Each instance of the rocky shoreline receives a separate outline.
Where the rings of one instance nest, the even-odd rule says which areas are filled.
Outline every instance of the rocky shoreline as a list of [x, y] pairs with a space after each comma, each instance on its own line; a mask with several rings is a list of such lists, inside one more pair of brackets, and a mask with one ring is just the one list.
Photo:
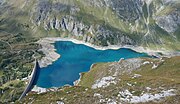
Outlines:
[[41, 51], [45, 54], [45, 58], [44, 56], [40, 61], [39, 59], [39, 63], [41, 67], [45, 67], [52, 64], [55, 61], [59, 58], [60, 58], [60, 55], [57, 53], [55, 48], [53, 44], [54, 43], [57, 41], [70, 41], [76, 44], [83, 44], [87, 46], [91, 47], [98, 50], [102, 50], [113, 49], [115, 50], [121, 48], [128, 48], [133, 50], [137, 52], [143, 53], [143, 52], [148, 54], [149, 55], [153, 56], [162, 57], [157, 53], [161, 53], [163, 54], [163, 58], [164, 57], [179, 56], [180, 54], [180, 52], [175, 52], [169, 51], [165, 49], [154, 50], [146, 48], [146, 49], [142, 47], [130, 46], [131, 45], [121, 46], [113, 45], [104, 47], [100, 46], [93, 45], [93, 44], [78, 40], [70, 38], [51, 37], [51, 39], [49, 36], [48, 38], [44, 38], [39, 40], [37, 43], [38, 43], [43, 47], [39, 50]]
[[[158, 55], [159, 52], [163, 54], [163, 57], [169, 57], [176, 56], [180, 56], [180, 52], [174, 52], [174, 53], [170, 51], [164, 50], [166, 49], [156, 50], [146, 49], [142, 47], [128, 46], [120, 46], [114, 45], [103, 47], [94, 45], [89, 43], [74, 39], [70, 38], [51, 37], [51, 39], [49, 36], [48, 38], [44, 38], [39, 40], [37, 43], [38, 43], [43, 47], [38, 51], [42, 51], [45, 55], [45, 57], [43, 57], [40, 61], [39, 59], [39, 63], [41, 67], [45, 67], [52, 64], [55, 61], [59, 58], [60, 58], [60, 55], [57, 53], [55, 48], [53, 44], [54, 43], [57, 41], [70, 41], [76, 44], [83, 44], [87, 46], [91, 47], [98, 50], [102, 50], [113, 49], [115, 50], [121, 48], [128, 48], [133, 50], [137, 52], [144, 52], [150, 55], [156, 56], [158, 57], [162, 57]], [[44, 88], [38, 87], [38, 89], [37, 89], [37, 85], [36, 88], [33, 89], [34, 92], [38, 92], [39, 93], [44, 92], [46, 88]], [[81, 76], [81, 72], [80, 74], [80, 78], [74, 82], [74, 85], [78, 85], [79, 80], [80, 82]], [[41, 89], [43, 90], [40, 90]]]
[[40, 39], [37, 43], [41, 45], [43, 47], [38, 51], [42, 51], [45, 55], [45, 57], [43, 57], [43, 58], [39, 60], [39, 63], [40, 67], [45, 67], [49, 65], [50, 65], [59, 58], [60, 58], [60, 56], [57, 52], [56, 54], [56, 50], [53, 44], [55, 41], [54, 41], [50, 39]]

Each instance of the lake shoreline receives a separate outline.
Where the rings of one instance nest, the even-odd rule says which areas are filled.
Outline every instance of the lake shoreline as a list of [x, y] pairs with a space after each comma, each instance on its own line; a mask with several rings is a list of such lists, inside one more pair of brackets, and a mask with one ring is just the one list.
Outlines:
[[[45, 55], [45, 57], [43, 57], [40, 61], [39, 59], [39, 63], [41, 67], [45, 67], [52, 64], [55, 61], [59, 58], [60, 58], [60, 56], [56, 51], [54, 44], [57, 41], [70, 41], [76, 44], [82, 44], [88, 46], [97, 50], [106, 50], [111, 49], [116, 50], [121, 48], [125, 48], [130, 49], [137, 52], [142, 53], [148, 53], [146, 54], [155, 56], [159, 55], [156, 53], [161, 52], [164, 54], [163, 57], [169, 57], [177, 55], [180, 55], [180, 53], [176, 54], [169, 52], [171, 51], [164, 50], [166, 51], [160, 50], [156, 50], [144, 49], [143, 47], [127, 46], [121, 46], [113, 45], [104, 47], [100, 46], [97, 46], [89, 43], [74, 39], [70, 38], [60, 38], [56, 37], [54, 38], [44, 38], [40, 39], [37, 43], [41, 45], [43, 47], [38, 51], [42, 51]], [[37, 88], [36, 86], [36, 88], [32, 90], [35, 92], [40, 92], [42, 91], [43, 93], [46, 88], [44, 88], [38, 87], [38, 90]], [[74, 85], [78, 85], [78, 84], [80, 81], [82, 76], [80, 72], [79, 75], [80, 73], [80, 78], [78, 80], [74, 81]], [[162, 57], [160, 56], [158, 56], [158, 57]], [[91, 71], [91, 68], [90, 69]]]
[[50, 65], [59, 58], [60, 58], [60, 54], [57, 53], [55, 48], [53, 44], [54, 43], [56, 42], [48, 39], [40, 39], [37, 43], [41, 45], [42, 47], [42, 48], [38, 50], [41, 51], [45, 54], [45, 57], [41, 58], [43, 59], [38, 60], [39, 64], [41, 68], [44, 67], [48, 66], [49, 65]]
[[[88, 46], [97, 50], [106, 50], [111, 49], [116, 50], [121, 48], [125, 48], [130, 49], [137, 52], [142, 53], [146, 53], [151, 56], [164, 57], [169, 57], [176, 56], [180, 55], [180, 52], [176, 52], [170, 51], [164, 49], [158, 50], [154, 50], [146, 48], [146, 49], [142, 47], [138, 46], [136, 46], [138, 47], [129, 45], [123, 46], [119, 46], [115, 45], [107, 46], [102, 47], [102, 46], [93, 45], [93, 44], [82, 41], [76, 39], [68, 38], [52, 37], [47, 37], [49, 38], [44, 38], [40, 39], [37, 43], [41, 45], [43, 47], [38, 51], [42, 51], [45, 55], [45, 57], [43, 57], [40, 61], [39, 59], [39, 63], [41, 67], [45, 67], [52, 64], [55, 61], [59, 58], [60, 58], [60, 55], [57, 53], [55, 48], [53, 44], [57, 41], [70, 41], [76, 44], [82, 44]], [[161, 56], [157, 53], [161, 53], [164, 55], [162, 56]]]

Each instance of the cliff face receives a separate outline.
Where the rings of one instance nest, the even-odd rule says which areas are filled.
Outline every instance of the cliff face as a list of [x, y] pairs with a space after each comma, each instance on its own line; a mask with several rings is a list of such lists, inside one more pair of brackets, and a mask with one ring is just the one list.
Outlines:
[[[141, 46], [150, 48], [157, 49], [161, 47], [168, 49], [179, 50], [179, 42], [180, 38], [179, 34], [180, 16], [180, 2], [177, 0], [90, 0], [55, 0], [20, 0], [16, 1], [10, 0], [1, 0], [0, 5], [1, 10], [1, 20], [7, 19], [7, 17], [17, 22], [16, 24], [21, 24], [20, 30], [25, 30], [25, 27], [33, 36], [40, 37], [53, 36], [66, 37], [70, 37], [78, 39], [98, 45], [106, 46], [109, 45], [126, 45]], [[16, 16], [15, 20], [10, 15]], [[28, 25], [28, 27], [25, 26]]]

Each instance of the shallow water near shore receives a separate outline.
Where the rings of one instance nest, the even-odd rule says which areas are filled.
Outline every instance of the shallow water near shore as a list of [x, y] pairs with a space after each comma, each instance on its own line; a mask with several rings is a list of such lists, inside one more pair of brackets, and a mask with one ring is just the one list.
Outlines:
[[97, 50], [91, 47], [81, 44], [76, 44], [70, 41], [58, 41], [54, 43], [55, 47], [57, 50], [56, 52], [62, 56], [51, 65], [50, 65], [41, 69], [39, 78], [38, 79], [37, 86], [45, 88], [55, 87], [59, 87], [63, 86], [67, 84], [72, 85], [74, 81], [79, 79], [80, 76], [79, 73], [84, 72], [86, 72], [90, 70], [90, 66], [94, 63], [103, 62], [109, 62], [118, 61], [122, 58], [126, 59], [130, 58], [145, 57], [150, 57], [145, 53], [139, 53], [127, 48], [122, 48], [115, 50], [110, 49], [106, 50]]

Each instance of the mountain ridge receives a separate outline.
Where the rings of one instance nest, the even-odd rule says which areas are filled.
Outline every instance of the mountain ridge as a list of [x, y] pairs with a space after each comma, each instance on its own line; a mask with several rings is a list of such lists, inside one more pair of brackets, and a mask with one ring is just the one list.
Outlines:
[[[74, 0], [75, 1], [67, 0], [55, 0], [57, 1], [49, 0], [19, 0], [17, 4], [13, 0], [9, 0], [3, 3], [6, 0], [1, 0], [1, 7], [7, 8], [7, 11], [3, 12], [1, 18], [1, 25], [2, 30], [6, 30], [2, 28], [2, 25], [9, 22], [12, 23], [13, 21], [11, 17], [7, 22], [3, 23], [3, 16], [7, 17], [10, 16], [16, 16], [17, 20], [14, 20], [16, 25], [19, 23], [20, 27], [12, 26], [12, 28], [17, 28], [23, 31], [28, 31], [32, 36], [37, 37], [55, 37], [53, 36], [62, 37], [71, 37], [88, 42], [93, 44], [102, 46], [115, 45], [125, 45], [142, 46], [148, 48], [157, 49], [162, 48], [173, 50], [179, 50], [179, 35], [180, 15], [180, 10], [179, 6], [180, 4], [178, 0], [137, 0], [133, 1], [129, 0], [123, 1], [125, 0], [120, 1], [102, 0], [101, 1], [95, 0], [90, 1], [86, 0], [80, 0], [82, 1]], [[17, 32], [22, 32], [18, 30]]]

